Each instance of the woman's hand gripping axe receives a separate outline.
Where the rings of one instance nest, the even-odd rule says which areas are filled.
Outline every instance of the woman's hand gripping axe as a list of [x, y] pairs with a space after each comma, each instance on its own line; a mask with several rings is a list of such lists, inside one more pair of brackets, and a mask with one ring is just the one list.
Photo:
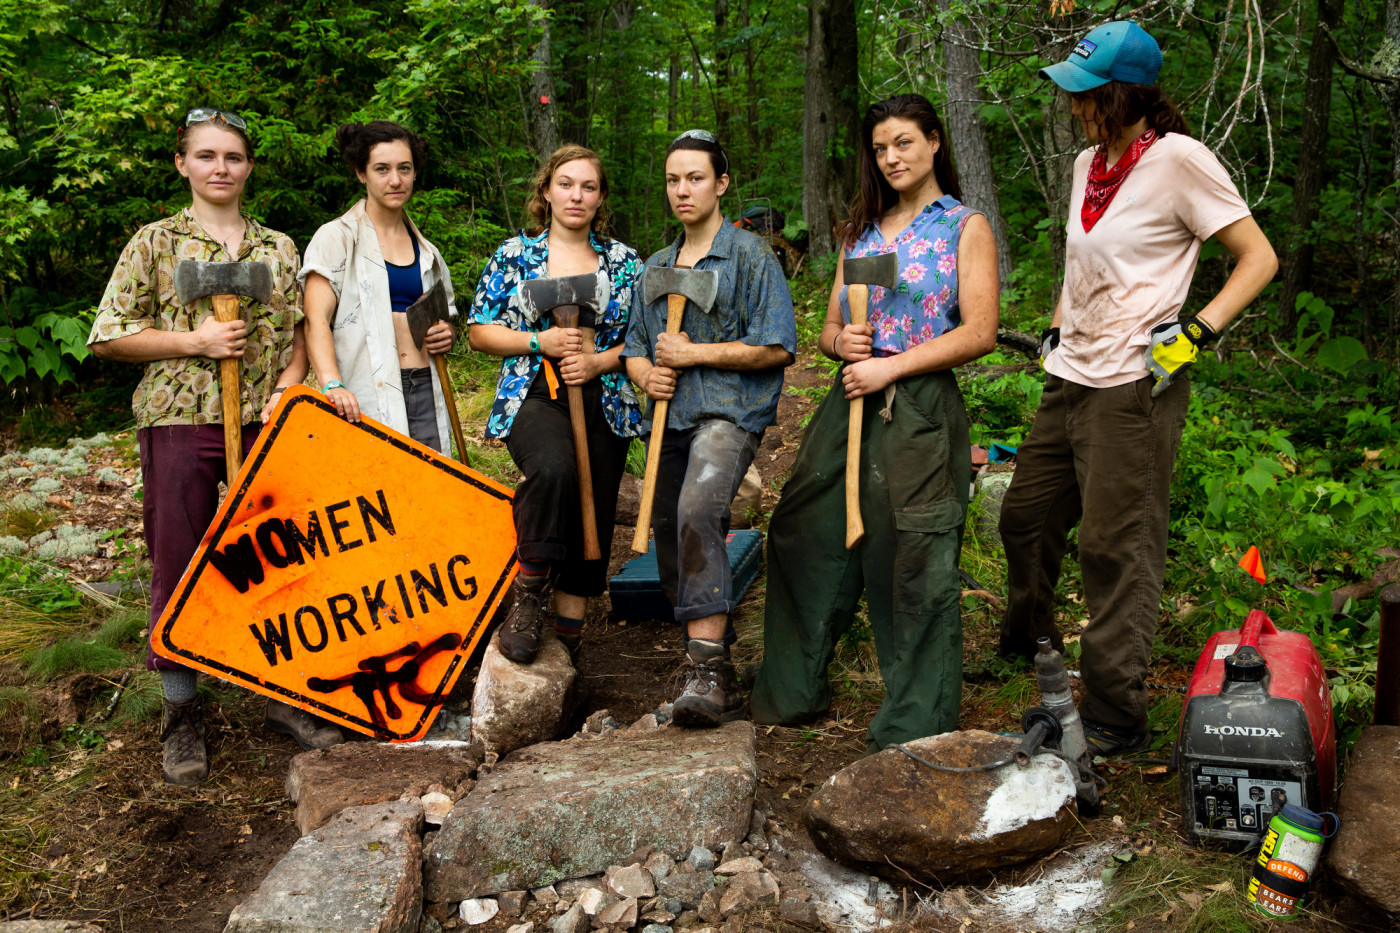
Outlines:
[[[595, 329], [600, 307], [598, 288], [599, 277], [595, 272], [556, 278], [544, 277], [524, 281], [519, 287], [520, 305], [526, 319], [535, 324], [547, 313], [556, 327], [580, 329], [582, 337], [582, 353], [589, 356], [595, 353]], [[582, 386], [566, 386], [576, 459], [584, 542], [584, 560], [596, 560], [602, 557], [598, 535], [584, 411]]]
[[[215, 318], [221, 324], [240, 319], [240, 297], [248, 297], [261, 304], [270, 303], [273, 291], [272, 268], [265, 262], [181, 260], [177, 263], [174, 279], [177, 300], [188, 309], [198, 300], [210, 296]], [[240, 372], [241, 358], [220, 359], [219, 382], [223, 413], [227, 482], [231, 488], [242, 461], [242, 408]]]

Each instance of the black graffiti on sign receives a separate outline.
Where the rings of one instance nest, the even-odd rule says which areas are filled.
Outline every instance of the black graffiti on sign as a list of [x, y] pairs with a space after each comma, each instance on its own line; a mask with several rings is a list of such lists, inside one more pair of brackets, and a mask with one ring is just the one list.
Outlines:
[[[421, 689], [416, 682], [422, 663], [438, 653], [455, 650], [463, 641], [457, 633], [446, 633], [422, 649], [416, 641], [388, 654], [363, 659], [358, 663], [359, 671], [345, 676], [331, 679], [312, 677], [307, 680], [308, 689], [318, 693], [329, 694], [349, 686], [365, 706], [375, 726], [383, 731], [388, 729], [385, 715], [398, 720], [403, 713], [390, 694], [390, 686], [397, 686], [403, 700], [425, 706], [435, 705], [433, 695]], [[388, 671], [389, 662], [405, 657], [410, 658], [396, 670]], [[376, 696], [383, 694], [384, 713], [380, 711]]]
[[[305, 519], [305, 532], [293, 518], [269, 518], [260, 523], [251, 535], [246, 533], [219, 549], [211, 545], [207, 551], [210, 562], [240, 593], [246, 593], [252, 585], [261, 584], [265, 578], [264, 562], [278, 569], [305, 563], [307, 557], [316, 560], [318, 549], [322, 557], [330, 557], [330, 548], [319, 512], [313, 508]], [[394, 524], [383, 489], [374, 492], [378, 507], [365, 496], [356, 496], [354, 501], [369, 544], [378, 541], [375, 525], [391, 536], [395, 534]], [[353, 506], [350, 499], [322, 507], [332, 537], [339, 554], [366, 544], [365, 539], [348, 534], [352, 521], [339, 515]]]

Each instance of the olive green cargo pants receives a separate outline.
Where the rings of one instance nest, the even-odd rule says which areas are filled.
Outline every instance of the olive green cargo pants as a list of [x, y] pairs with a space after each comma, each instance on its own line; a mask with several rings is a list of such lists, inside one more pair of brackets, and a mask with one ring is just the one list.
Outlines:
[[845, 550], [844, 487], [849, 406], [841, 390], [840, 376], [808, 426], [792, 475], [773, 514], [769, 529], [763, 663], [749, 701], [756, 723], [796, 723], [822, 715], [833, 696], [827, 673], [836, 643], [851, 624], [863, 591], [887, 694], [867, 733], [872, 748], [954, 730], [958, 721], [961, 686], [962, 640], [958, 563], [970, 481], [969, 429], [963, 400], [952, 372], [915, 376], [895, 383], [894, 391], [865, 398], [860, 463], [860, 498], [866, 538], [855, 549]]

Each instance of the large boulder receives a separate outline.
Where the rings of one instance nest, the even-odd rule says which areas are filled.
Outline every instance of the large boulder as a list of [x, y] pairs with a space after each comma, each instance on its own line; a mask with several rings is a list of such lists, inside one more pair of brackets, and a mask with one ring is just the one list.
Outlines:
[[471, 730], [473, 740], [482, 744], [485, 751], [502, 757], [519, 748], [555, 739], [562, 733], [572, 717], [577, 700], [578, 675], [563, 644], [549, 630], [542, 637], [536, 659], [531, 665], [517, 664], [503, 657], [494, 638], [485, 651], [472, 697]]
[[1392, 916], [1400, 916], [1400, 859], [1395, 858], [1400, 849], [1400, 782], [1395, 778], [1400, 772], [1400, 727], [1372, 725], [1363, 730], [1352, 750], [1336, 808], [1339, 827], [1326, 862], [1339, 886], [1371, 907]]
[[346, 809], [325, 826], [298, 840], [253, 894], [232, 912], [223, 933], [417, 933], [422, 907], [421, 868], [421, 809], [415, 800]]
[[[937, 882], [973, 877], [999, 867], [1034, 859], [1057, 848], [1075, 822], [1075, 785], [1069, 765], [1051, 754], [1037, 754], [1026, 768], [1012, 763], [990, 771], [953, 773], [932, 769], [891, 748], [856, 762], [831, 777], [811, 798], [803, 812], [804, 823], [817, 847], [831, 858], [877, 871]], [[946, 734], [905, 743], [911, 751], [930, 762], [955, 767], [977, 766], [1006, 759], [1017, 749], [1017, 740], [979, 731]]]
[[457, 804], [425, 852], [425, 894], [431, 901], [452, 901], [510, 890], [541, 887], [559, 880], [587, 876], [621, 863], [644, 845], [679, 858], [698, 845], [713, 849], [746, 833], [756, 786], [755, 736], [751, 722], [734, 722], [713, 730], [682, 730], [670, 727], [643, 731], [625, 730], [532, 746], [512, 753]]
[[295, 819], [303, 836], [327, 824], [333, 817], [348, 808], [396, 800], [406, 794], [423, 795], [429, 786], [437, 784], [454, 791], [453, 797], [464, 795], [483, 756], [480, 748], [454, 742], [389, 743], [349, 742], [329, 748], [304, 752], [292, 758], [286, 781], [287, 797], [297, 805]]

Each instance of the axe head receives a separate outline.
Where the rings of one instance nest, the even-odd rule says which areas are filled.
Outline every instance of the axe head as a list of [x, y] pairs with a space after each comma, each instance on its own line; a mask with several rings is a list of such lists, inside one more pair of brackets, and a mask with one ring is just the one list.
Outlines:
[[598, 293], [598, 276], [595, 272], [561, 277], [542, 277], [522, 282], [518, 289], [521, 309], [527, 321], [535, 324], [556, 308], [565, 305], [578, 305], [580, 310], [580, 321], [590, 321], [595, 319], [600, 309], [600, 297]]
[[449, 319], [449, 312], [445, 290], [440, 279], [422, 296], [406, 309], [406, 317], [411, 336], [416, 347], [421, 350], [428, 330], [437, 321]]
[[180, 303], [188, 307], [201, 298], [216, 295], [236, 295], [250, 298], [264, 305], [270, 301], [273, 291], [273, 279], [271, 267], [265, 262], [257, 262], [181, 260], [177, 264], [174, 277], [176, 296]]
[[700, 270], [655, 266], [647, 266], [643, 273], [643, 299], [648, 305], [666, 295], [683, 295], [702, 311], [707, 313], [711, 311], [717, 296], [719, 276], [716, 270]]
[[859, 258], [847, 258], [843, 260], [843, 272], [844, 280], [847, 285], [862, 284], [869, 286], [880, 286], [891, 289], [897, 288], [899, 267], [897, 254], [892, 252]]

